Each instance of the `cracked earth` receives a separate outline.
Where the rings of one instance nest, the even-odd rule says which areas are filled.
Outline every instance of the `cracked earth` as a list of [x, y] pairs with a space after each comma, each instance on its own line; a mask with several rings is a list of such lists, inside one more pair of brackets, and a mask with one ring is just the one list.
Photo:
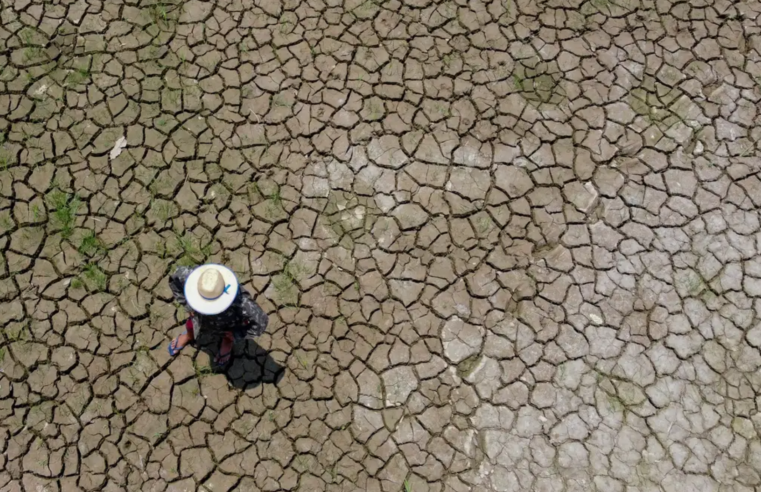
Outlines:
[[[352, 491], [395, 492], [534, 491], [539, 492], [758, 491], [761, 486], [761, 245], [758, 111], [761, 98], [761, 2], [706, 0], [233, 0], [227, 1], [3, 0], [0, 15], [0, 491]], [[187, 316], [173, 301], [166, 277], [175, 267], [208, 261], [228, 264], [271, 318], [264, 336], [236, 347], [234, 363], [225, 374], [212, 374], [207, 351], [189, 347], [173, 360], [165, 348]]]

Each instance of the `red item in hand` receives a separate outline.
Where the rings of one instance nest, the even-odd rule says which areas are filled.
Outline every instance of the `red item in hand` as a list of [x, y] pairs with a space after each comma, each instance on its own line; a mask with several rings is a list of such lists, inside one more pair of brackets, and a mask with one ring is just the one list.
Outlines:
[[186, 322], [186, 329], [191, 338], [194, 338], [194, 327], [192, 319], [189, 318]]

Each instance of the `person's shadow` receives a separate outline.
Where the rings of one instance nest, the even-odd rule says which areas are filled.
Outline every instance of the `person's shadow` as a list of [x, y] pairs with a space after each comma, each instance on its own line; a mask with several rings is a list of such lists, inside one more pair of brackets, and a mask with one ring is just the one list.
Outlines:
[[[259, 346], [255, 341], [249, 339], [235, 343], [232, 360], [224, 372], [228, 380], [233, 387], [245, 390], [251, 389], [263, 384], [272, 384], [277, 385], [284, 375], [284, 367], [277, 363], [268, 352]], [[196, 348], [208, 354], [211, 361], [217, 356], [221, 339], [217, 336], [209, 335], [204, 336], [202, 331], [196, 340]]]

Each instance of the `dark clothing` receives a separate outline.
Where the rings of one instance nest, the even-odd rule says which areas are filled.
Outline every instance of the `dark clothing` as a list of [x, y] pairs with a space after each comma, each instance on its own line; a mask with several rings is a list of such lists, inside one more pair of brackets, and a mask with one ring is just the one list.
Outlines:
[[191, 313], [196, 339], [201, 331], [210, 335], [220, 335], [225, 332], [231, 332], [236, 340], [252, 339], [261, 335], [265, 330], [268, 323], [268, 316], [254, 301], [249, 293], [241, 286], [232, 304], [222, 313], [215, 315], [206, 315], [195, 313], [187, 303], [184, 294], [184, 285], [193, 268], [187, 267], [179, 267], [174, 274], [170, 275], [169, 284], [176, 301], [182, 305]]

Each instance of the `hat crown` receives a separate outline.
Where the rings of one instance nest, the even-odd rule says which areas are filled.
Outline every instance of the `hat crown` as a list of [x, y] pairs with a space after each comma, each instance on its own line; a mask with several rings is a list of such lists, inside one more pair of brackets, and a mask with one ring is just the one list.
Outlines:
[[197, 286], [199, 294], [206, 299], [215, 299], [219, 297], [223, 294], [225, 287], [224, 279], [221, 273], [215, 268], [209, 268], [200, 275]]

